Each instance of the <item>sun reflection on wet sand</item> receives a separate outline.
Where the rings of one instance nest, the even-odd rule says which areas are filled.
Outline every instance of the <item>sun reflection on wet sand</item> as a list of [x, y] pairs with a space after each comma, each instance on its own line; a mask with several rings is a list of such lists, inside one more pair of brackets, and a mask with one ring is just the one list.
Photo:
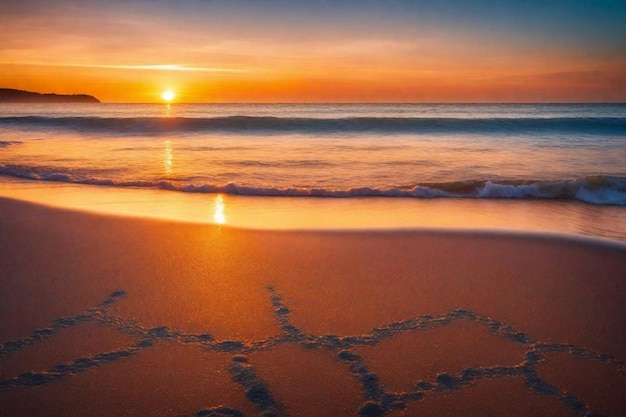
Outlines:
[[213, 218], [214, 222], [221, 225], [226, 223], [226, 217], [224, 213], [224, 209], [225, 207], [223, 197], [222, 195], [217, 195], [215, 201]]

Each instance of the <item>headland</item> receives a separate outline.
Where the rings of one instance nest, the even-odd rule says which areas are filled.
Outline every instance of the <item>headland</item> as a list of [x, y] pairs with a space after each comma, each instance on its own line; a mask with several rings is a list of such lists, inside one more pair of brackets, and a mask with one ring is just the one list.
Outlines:
[[69, 95], [50, 93], [40, 93], [8, 88], [0, 88], [0, 103], [101, 103], [98, 99], [93, 96], [85, 94], [73, 94]]

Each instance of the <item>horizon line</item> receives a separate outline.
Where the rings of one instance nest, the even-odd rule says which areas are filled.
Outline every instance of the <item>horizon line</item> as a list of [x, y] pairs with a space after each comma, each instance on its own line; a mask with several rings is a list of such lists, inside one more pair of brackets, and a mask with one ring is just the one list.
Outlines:
[[364, 105], [368, 104], [375, 105], [409, 105], [416, 104], [423, 105], [448, 104], [452, 105], [461, 104], [559, 104], [626, 104], [626, 101], [529, 101], [434, 101], [370, 101], [365, 101], [361, 102], [357, 101], [329, 101], [325, 102], [319, 101], [288, 101], [282, 102], [252, 101], [248, 102], [236, 101], [231, 102], [227, 101], [187, 102], [167, 102], [161, 101], [139, 102], [111, 101], [102, 101], [99, 103], [90, 103], [93, 104], [134, 104], [143, 105], [148, 104], [179, 105], [190, 105], [199, 104], [203, 105], [210, 104], [220, 105], [224, 104], [247, 105], [253, 104], [258, 105], [287, 105], [298, 104], [327, 105]]

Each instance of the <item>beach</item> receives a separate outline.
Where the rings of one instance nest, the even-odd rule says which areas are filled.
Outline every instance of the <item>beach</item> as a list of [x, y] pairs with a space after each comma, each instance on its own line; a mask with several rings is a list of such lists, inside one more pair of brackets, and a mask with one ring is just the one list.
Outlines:
[[485, 1], [127, 1], [22, 0], [2, 2], [0, 42], [0, 417], [626, 417], [626, 2], [575, 0], [565, 2]]
[[625, 415], [623, 390], [626, 382], [626, 305], [626, 251], [622, 243], [562, 236], [507, 232], [444, 230], [252, 230], [219, 225], [103, 214], [56, 208], [3, 198], [0, 202], [0, 262], [2, 294], [0, 305], [0, 403], [10, 416], [158, 415], [162, 416], [319, 415], [405, 416], [422, 415]]

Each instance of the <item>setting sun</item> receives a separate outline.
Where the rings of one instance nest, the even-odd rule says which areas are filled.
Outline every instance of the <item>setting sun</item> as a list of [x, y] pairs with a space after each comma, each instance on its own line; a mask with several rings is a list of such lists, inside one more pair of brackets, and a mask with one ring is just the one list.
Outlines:
[[163, 100], [168, 101], [168, 102], [173, 100], [175, 96], [175, 93], [172, 91], [168, 90], [168, 91], [163, 92], [162, 96], [161, 96]]

